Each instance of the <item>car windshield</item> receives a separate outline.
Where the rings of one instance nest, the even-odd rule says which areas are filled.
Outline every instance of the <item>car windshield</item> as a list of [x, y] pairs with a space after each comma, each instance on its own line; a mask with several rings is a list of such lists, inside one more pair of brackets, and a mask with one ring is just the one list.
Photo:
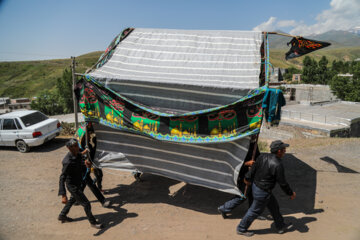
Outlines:
[[25, 126], [27, 127], [43, 121], [48, 119], [48, 117], [40, 112], [35, 112], [28, 115], [21, 117], [20, 118]]

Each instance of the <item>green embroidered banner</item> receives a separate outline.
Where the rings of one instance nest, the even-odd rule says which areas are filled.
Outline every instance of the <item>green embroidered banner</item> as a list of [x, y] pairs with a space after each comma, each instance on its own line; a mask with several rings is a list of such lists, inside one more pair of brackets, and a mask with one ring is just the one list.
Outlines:
[[78, 83], [76, 91], [81, 111], [84, 114], [86, 121], [93, 121], [110, 127], [143, 135], [159, 140], [183, 143], [214, 143], [232, 141], [250, 135], [258, 133], [261, 126], [262, 114], [262, 100], [267, 87], [263, 87], [253, 90], [246, 96], [233, 103], [223, 106], [181, 114], [172, 114], [155, 110], [148, 106], [134, 102], [127, 98], [105, 87], [100, 83], [88, 76], [87, 76]]

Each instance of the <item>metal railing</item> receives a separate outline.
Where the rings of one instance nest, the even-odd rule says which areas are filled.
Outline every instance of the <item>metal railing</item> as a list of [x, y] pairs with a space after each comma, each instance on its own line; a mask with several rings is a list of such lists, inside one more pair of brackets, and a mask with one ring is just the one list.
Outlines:
[[311, 113], [307, 113], [295, 111], [286, 110], [282, 110], [281, 114], [282, 118], [289, 119], [297, 120], [306, 121], [323, 124], [334, 125], [350, 126], [350, 122], [348, 119], [344, 118], [318, 114]]

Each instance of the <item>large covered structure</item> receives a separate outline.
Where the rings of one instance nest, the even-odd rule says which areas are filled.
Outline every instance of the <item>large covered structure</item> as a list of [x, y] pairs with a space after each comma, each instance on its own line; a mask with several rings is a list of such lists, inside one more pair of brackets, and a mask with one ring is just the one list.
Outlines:
[[135, 170], [161, 175], [178, 180], [236, 194], [241, 194], [236, 185], [239, 171], [248, 152], [250, 137], [259, 133], [262, 119], [262, 99], [266, 89], [264, 85], [267, 68], [266, 46], [262, 32], [174, 30], [162, 29], [127, 29], [115, 38], [94, 68], [84, 76], [78, 85], [79, 104], [86, 120], [94, 123], [97, 139], [97, 153], [95, 159], [100, 166], [124, 170]]

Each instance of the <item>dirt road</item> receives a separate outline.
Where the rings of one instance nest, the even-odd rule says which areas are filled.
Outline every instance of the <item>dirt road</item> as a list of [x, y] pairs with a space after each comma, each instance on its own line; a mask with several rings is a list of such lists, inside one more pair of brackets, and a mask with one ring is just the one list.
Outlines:
[[[61, 200], [57, 195], [59, 174], [61, 170], [61, 161], [66, 152], [64, 145], [66, 139], [58, 138], [41, 147], [33, 149], [30, 153], [22, 154], [11, 148], [0, 147], [0, 239], [135, 239], [139, 240], [182, 239], [240, 239], [245, 238], [237, 235], [234, 230], [247, 209], [246, 203], [239, 207], [229, 219], [223, 220], [216, 210], [218, 205], [231, 198], [232, 195], [196, 186], [189, 185], [159, 176], [144, 174], [142, 182], [136, 182], [130, 174], [111, 170], [104, 170], [104, 189], [107, 190], [105, 196], [114, 203], [112, 208], [103, 208], [87, 188], [84, 193], [91, 199], [93, 213], [98, 219], [106, 224], [106, 228], [100, 231], [90, 227], [81, 206], [74, 206], [69, 213], [70, 217], [75, 218], [76, 222], [63, 224], [57, 222], [57, 217], [62, 207]], [[292, 221], [295, 227], [288, 233], [281, 235], [275, 233], [272, 221], [264, 221], [256, 220], [250, 228], [257, 234], [251, 239], [298, 239], [335, 240], [360, 239], [360, 209], [358, 205], [360, 198], [360, 139], [322, 139], [304, 140], [290, 140], [291, 145], [284, 160], [287, 178], [290, 184], [297, 193], [297, 197], [293, 202], [277, 187], [275, 192], [286, 221]]]

